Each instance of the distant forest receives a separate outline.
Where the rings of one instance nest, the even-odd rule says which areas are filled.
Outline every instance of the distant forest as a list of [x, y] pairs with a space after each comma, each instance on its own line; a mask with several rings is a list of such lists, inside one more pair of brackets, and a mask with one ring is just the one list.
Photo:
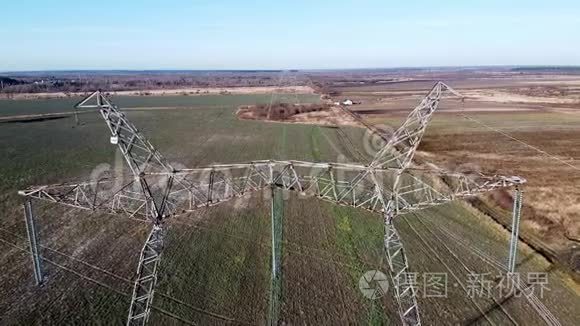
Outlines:
[[[99, 89], [110, 91], [171, 89], [192, 88], [228, 87], [289, 86], [305, 85], [304, 75], [299, 75], [292, 72], [270, 71], [254, 71], [132, 71], [104, 71], [38, 72], [9, 73], [8, 76], [0, 76], [0, 93], [34, 93], [57, 92], [71, 93], [76, 92], [87, 92]], [[292, 78], [281, 79], [281, 76], [288, 76], [292, 74]]]
[[569, 73], [572, 74], [576, 74], [580, 73], [580, 67], [574, 66], [530, 66], [528, 67], [520, 67], [512, 68], [511, 71], [516, 72], [555, 72], [563, 74]]
[[340, 94], [338, 88], [347, 86], [379, 85], [383, 84], [443, 80], [449, 80], [467, 78], [488, 78], [498, 73], [495, 77], [500, 78], [525, 74], [580, 74], [580, 67], [556, 66], [498, 66], [496, 67], [456, 67], [365, 69], [319, 70], [227, 70], [218, 71], [192, 70], [156, 70], [134, 71], [121, 70], [101, 71], [72, 71], [20, 72], [0, 73], [0, 92], [8, 95], [22, 93], [44, 93], [61, 92], [65, 93], [88, 92], [98, 89], [109, 91], [138, 91], [170, 89], [236, 87], [277, 86], [298, 86], [309, 85], [321, 93], [334, 96]]

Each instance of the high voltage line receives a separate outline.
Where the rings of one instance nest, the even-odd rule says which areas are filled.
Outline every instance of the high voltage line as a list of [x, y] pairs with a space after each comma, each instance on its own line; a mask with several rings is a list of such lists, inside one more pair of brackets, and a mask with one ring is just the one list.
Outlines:
[[481, 121], [467, 115], [463, 114], [461, 115], [466, 119], [476, 123], [490, 130], [500, 134], [525, 146], [535, 151], [552, 159], [570, 167], [576, 170], [580, 171], [580, 167], [578, 167], [566, 161], [565, 161], [558, 157], [545, 151], [538, 147], [529, 144], [524, 141], [496, 128], [490, 126]]
[[[118, 275], [82, 260], [59, 251], [45, 246], [41, 246], [42, 248], [56, 253], [72, 260], [80, 263], [92, 269], [103, 273], [114, 278], [125, 282], [132, 285], [133, 281], [127, 278]], [[129, 294], [116, 289], [106, 284], [82, 274], [70, 268], [55, 262], [45, 257], [41, 257], [41, 259], [58, 268], [65, 270], [90, 281], [96, 284], [106, 288], [118, 294], [125, 296], [129, 296]], [[208, 311], [191, 305], [184, 302], [183, 301], [163, 293], [156, 293], [159, 295], [168, 299], [186, 306], [195, 311], [221, 320], [245, 324], [244, 322]], [[0, 238], [0, 242], [4, 243], [22, 251], [27, 252], [29, 251], [25, 248], [11, 243], [4, 239]], [[13, 235], [20, 239], [25, 240], [25, 238], [14, 233], [9, 232], [2, 228], [1, 229], [5, 232]]]
[[[27, 199], [25, 214], [37, 282], [42, 283], [42, 271], [39, 254], [35, 253], [37, 242], [31, 199], [42, 200], [75, 208], [127, 216], [150, 223], [152, 228], [141, 251], [126, 325], [143, 325], [149, 320], [167, 226], [176, 216], [212, 206], [266, 189], [292, 191], [318, 198], [338, 205], [355, 207], [377, 213], [383, 217], [385, 257], [391, 279], [395, 281], [394, 293], [401, 322], [407, 325], [421, 325], [420, 311], [414, 288], [409, 286], [406, 278], [410, 269], [403, 242], [393, 223], [395, 219], [406, 218], [405, 214], [502, 188], [516, 187], [527, 182], [521, 177], [509, 176], [451, 173], [442, 170], [414, 169], [411, 164], [427, 127], [445, 92], [460, 95], [443, 82], [437, 82], [416, 108], [412, 110], [401, 127], [395, 131], [374, 156], [370, 163], [310, 162], [291, 160], [266, 160], [229, 164], [218, 164], [190, 169], [178, 169], [172, 166], [116, 105], [98, 90], [76, 105], [77, 109], [98, 109], [110, 131], [110, 142], [118, 147], [132, 175], [127, 181], [121, 177], [80, 183], [31, 187], [18, 192]], [[279, 252], [272, 250], [272, 261], [280, 261]], [[273, 243], [281, 243], [278, 235], [272, 233]], [[273, 96], [270, 101], [269, 113], [273, 102]]]

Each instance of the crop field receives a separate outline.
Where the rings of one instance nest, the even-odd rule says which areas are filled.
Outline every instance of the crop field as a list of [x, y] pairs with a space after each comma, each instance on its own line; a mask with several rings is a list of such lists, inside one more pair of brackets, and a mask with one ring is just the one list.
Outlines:
[[[453, 113], [444, 111], [434, 118], [417, 153], [419, 159], [453, 171], [478, 171], [488, 174], [517, 175], [526, 178], [524, 216], [522, 227], [524, 237], [528, 243], [541, 250], [553, 260], [557, 260], [568, 269], [579, 271], [579, 256], [576, 244], [580, 233], [580, 193], [578, 189], [580, 182], [580, 166], [577, 162], [580, 158], [580, 115], [551, 112], [495, 112]], [[501, 207], [505, 210], [509, 210], [511, 206], [510, 194], [498, 191], [482, 199], [488, 207]], [[373, 116], [370, 121], [395, 126], [402, 118]], [[512, 220], [505, 214], [496, 214], [495, 218], [507, 227]]]
[[[20, 197], [15, 192], [30, 185], [87, 180], [102, 169], [123, 169], [121, 156], [110, 143], [105, 122], [95, 113], [80, 114], [81, 125], [76, 126], [72, 117], [34, 121], [0, 122], [0, 265], [0, 324], [123, 324], [126, 318], [138, 256], [150, 226], [135, 220], [36, 203], [35, 207], [47, 280], [40, 288], [34, 284]], [[271, 247], [270, 192], [262, 192], [170, 220], [150, 322], [154, 325], [182, 325], [265, 324], [269, 317]], [[383, 219], [378, 215], [284, 192], [283, 197], [282, 281], [278, 320], [287, 324], [358, 324], [381, 325], [400, 323], [392, 292], [376, 300], [366, 299], [359, 290], [359, 279], [368, 270], [388, 272], [383, 253]], [[344, 126], [332, 127], [239, 120], [234, 116], [237, 106], [272, 102], [271, 95], [218, 95], [190, 97], [119, 97], [112, 100], [121, 107], [130, 107], [126, 114], [174, 166], [189, 167], [264, 159], [358, 162], [373, 155], [364, 149], [364, 129]], [[418, 298], [424, 324], [504, 325], [510, 319], [519, 325], [542, 325], [541, 319], [522, 297], [506, 297], [496, 291], [488, 298], [468, 296], [469, 271], [497, 276], [500, 271], [473, 252], [479, 250], [503, 263], [507, 260], [509, 232], [487, 215], [508, 222], [509, 211], [498, 198], [479, 198], [491, 212], [478, 211], [476, 203], [456, 202], [401, 217], [395, 221], [405, 243], [412, 271], [418, 273]], [[528, 179], [531, 187], [524, 202], [540, 201], [541, 193], [535, 191], [538, 165], [523, 164], [517, 160], [496, 159], [485, 145], [492, 140], [507, 157], [525, 154], [518, 146], [494, 139], [497, 134], [448, 113], [435, 118], [420, 148], [422, 159], [458, 165], [477, 159], [483, 170], [504, 174], [520, 174]], [[544, 148], [548, 139], [559, 139], [550, 151], [579, 158], [578, 146], [573, 150], [565, 143], [578, 144], [578, 115], [509, 115], [510, 125], [502, 114], [486, 113], [474, 117]], [[576, 283], [528, 245], [520, 244], [518, 272], [548, 272], [549, 283], [542, 300], [564, 325], [580, 325], [580, 297]], [[37, 114], [70, 111], [75, 99], [0, 102], [0, 115]], [[430, 297], [421, 285], [426, 273], [447, 273], [446, 297]], [[402, 118], [374, 115], [368, 121], [395, 125]], [[315, 102], [318, 96], [300, 94], [300, 102]], [[542, 137], [534, 137], [537, 128], [551, 126]], [[570, 188], [579, 179], [564, 180]], [[499, 278], [491, 278], [493, 286], [499, 285]], [[553, 174], [563, 167], [551, 166]]]

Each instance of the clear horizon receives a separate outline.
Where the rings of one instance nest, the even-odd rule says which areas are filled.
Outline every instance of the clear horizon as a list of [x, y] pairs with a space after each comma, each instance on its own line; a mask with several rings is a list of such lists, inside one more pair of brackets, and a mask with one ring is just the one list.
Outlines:
[[238, 68], [230, 69], [183, 69], [177, 68], [173, 69], [169, 68], [165, 69], [141, 69], [137, 68], [133, 69], [116, 68], [112, 69], [68, 69], [40, 70], [28, 70], [0, 71], [0, 73], [5, 74], [30, 73], [55, 72], [61, 72], [63, 73], [70, 72], [131, 72], [202, 72], [207, 71], [214, 72], [227, 72], [231, 71], [236, 72], [250, 72], [254, 71], [273, 72], [294, 70], [301, 71], [321, 71], [378, 70], [417, 69], [417, 70], [440, 69], [475, 69], [528, 68], [580, 68], [580, 65], [491, 65], [469, 66], [409, 66], [387, 67], [371, 67], [349, 68], [317, 68], [297, 69], [293, 68], [251, 69]]
[[52, 3], [30, 0], [5, 3], [0, 27], [4, 32], [4, 50], [0, 52], [0, 72], [100, 70], [317, 70], [468, 67], [507, 66], [580, 66], [580, 3], [566, 0], [544, 1], [459, 1], [413, 1], [391, 4], [380, 1], [321, 1], [313, 4], [303, 0], [275, 2], [259, 1], [248, 4], [227, 0], [215, 1], [155, 1], [123, 2], [104, 0], [97, 3], [79, 3], [69, 0]]

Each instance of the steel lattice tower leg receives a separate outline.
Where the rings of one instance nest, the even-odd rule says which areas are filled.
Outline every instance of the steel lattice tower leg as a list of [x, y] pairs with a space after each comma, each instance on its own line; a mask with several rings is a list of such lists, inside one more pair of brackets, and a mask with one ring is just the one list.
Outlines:
[[409, 272], [409, 267], [402, 241], [393, 223], [394, 214], [390, 211], [386, 211], [384, 215], [385, 232], [384, 239], [384, 243], [390, 275], [394, 289], [394, 293], [398, 304], [400, 318], [404, 325], [421, 325], [418, 306], [416, 298], [415, 280]]
[[521, 211], [523, 196], [523, 192], [517, 188], [514, 193], [514, 198], [512, 220], [512, 226], [510, 243], [509, 254], [508, 260], [507, 267], [509, 273], [514, 273], [517, 257], [517, 248], [519, 236], [519, 228], [521, 216]]
[[127, 325], [145, 325], [149, 317], [152, 302], [157, 278], [157, 272], [163, 246], [163, 237], [164, 231], [161, 226], [154, 225], [141, 252], [140, 259], [137, 271], [137, 277], [134, 284], [133, 293], [127, 323]]
[[282, 277], [281, 273], [282, 251], [283, 223], [283, 194], [281, 190], [272, 186], [271, 203], [272, 247], [271, 258], [272, 262], [271, 269], [271, 284], [269, 316], [268, 325], [278, 325], [278, 320], [280, 307], [281, 287]]
[[31, 199], [27, 199], [24, 204], [24, 207], [26, 226], [30, 249], [32, 258], [34, 274], [36, 285], [41, 285], [43, 282], [43, 273], [38, 246], [38, 237], [35, 223], [34, 218], [34, 213], [32, 207]]

